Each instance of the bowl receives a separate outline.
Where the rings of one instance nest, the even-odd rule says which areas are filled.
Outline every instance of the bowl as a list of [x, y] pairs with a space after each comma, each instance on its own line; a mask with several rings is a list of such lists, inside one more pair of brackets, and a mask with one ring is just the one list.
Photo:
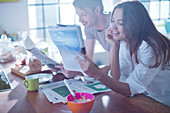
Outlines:
[[67, 103], [70, 109], [73, 113], [89, 113], [93, 106], [94, 102], [94, 98], [95, 98], [93, 94], [82, 92], [77, 92], [79, 93], [75, 93], [76, 97], [79, 101], [82, 100], [86, 99], [86, 102], [76, 102], [75, 99], [72, 94], [71, 94], [67, 96]]

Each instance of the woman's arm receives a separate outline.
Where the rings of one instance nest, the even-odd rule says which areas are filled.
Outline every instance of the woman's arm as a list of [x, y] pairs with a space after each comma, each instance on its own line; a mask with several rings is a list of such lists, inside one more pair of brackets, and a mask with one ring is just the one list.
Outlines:
[[117, 41], [113, 39], [112, 31], [110, 27], [109, 29], [105, 31], [105, 35], [106, 35], [105, 37], [106, 41], [112, 45], [112, 46], [109, 52], [109, 62], [111, 63], [109, 63], [111, 66], [111, 76], [115, 79], [119, 80], [120, 76], [120, 72], [119, 59], [119, 55], [120, 41]]
[[120, 76], [120, 71], [119, 58], [119, 45], [115, 46], [117, 45], [114, 46], [113, 44], [112, 47], [110, 50], [111, 64], [111, 69], [110, 67], [111, 71], [111, 74], [113, 78], [119, 80]]
[[79, 61], [80, 66], [85, 73], [89, 76], [94, 78], [98, 80], [108, 87], [109, 88], [116, 92], [126, 96], [128, 96], [132, 93], [130, 93], [129, 85], [127, 83], [123, 83], [116, 79], [110, 77], [101, 69], [95, 64], [86, 56], [81, 53], [79, 54], [84, 58], [82, 59], [78, 57], [77, 56], [78, 63]]
[[112, 78], [107, 75], [102, 77], [100, 78], [102, 79], [98, 79], [98, 80], [112, 90], [122, 95], [126, 96], [130, 96], [131, 94], [129, 85], [126, 83], [120, 82], [119, 80]]

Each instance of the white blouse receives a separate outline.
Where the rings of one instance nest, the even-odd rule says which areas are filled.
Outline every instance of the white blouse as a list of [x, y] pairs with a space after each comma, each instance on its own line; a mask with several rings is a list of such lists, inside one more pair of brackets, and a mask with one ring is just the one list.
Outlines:
[[[131, 57], [129, 48], [124, 41], [121, 41], [120, 46], [119, 58], [120, 62], [120, 68], [121, 72], [120, 81], [123, 82], [128, 83], [130, 88], [131, 96], [135, 95], [133, 94], [138, 94], [142, 93], [147, 92], [149, 96], [158, 101], [170, 106], [170, 67], [167, 66], [163, 71], [161, 66], [160, 66], [156, 68], [148, 68], [148, 66], [155, 64], [155, 58], [151, 47], [149, 47], [147, 43], [144, 40], [138, 50], [137, 57], [140, 59], [139, 64], [136, 63], [133, 54], [132, 57]], [[167, 69], [168, 67], [169, 69], [169, 70]]]

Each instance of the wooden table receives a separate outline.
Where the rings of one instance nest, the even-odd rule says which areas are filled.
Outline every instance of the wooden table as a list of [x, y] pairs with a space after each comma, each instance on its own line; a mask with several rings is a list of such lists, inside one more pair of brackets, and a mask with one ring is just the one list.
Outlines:
[[[9, 63], [0, 63], [1, 66], [3, 67], [11, 82], [14, 87], [14, 89], [9, 91], [1, 92], [0, 93], [0, 113], [72, 113], [67, 105], [67, 104], [60, 103], [56, 104], [53, 104], [48, 101], [43, 93], [39, 91], [31, 92], [27, 91], [27, 90], [23, 84], [23, 78], [11, 73], [11, 67], [14, 66], [15, 61], [13, 61]], [[158, 102], [144, 95], [137, 95], [131, 98], [120, 95], [112, 91], [104, 93], [96, 94], [95, 95], [95, 100], [94, 105], [90, 113], [170, 113], [170, 107], [169, 107]], [[60, 80], [64, 78], [64, 76], [60, 74], [54, 76], [55, 81], [56, 80]]]

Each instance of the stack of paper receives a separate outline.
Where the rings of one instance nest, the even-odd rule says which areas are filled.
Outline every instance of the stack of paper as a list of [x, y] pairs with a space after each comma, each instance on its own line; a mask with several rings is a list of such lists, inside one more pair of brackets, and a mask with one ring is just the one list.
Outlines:
[[[53, 103], [53, 104], [56, 103], [62, 102], [63, 103], [67, 103], [66, 98], [70, 93], [66, 86], [65, 85], [64, 81], [58, 81], [60, 82], [56, 82], [48, 84], [40, 85], [40, 89], [39, 90], [43, 92], [49, 101]], [[71, 87], [73, 91], [78, 92], [85, 92], [93, 94], [101, 92], [105, 92], [110, 91], [112, 90], [108, 88], [100, 82], [96, 80], [92, 81], [90, 81], [92, 82], [87, 84], [79, 80], [74, 79], [70, 79], [66, 81], [68, 82], [70, 87]]]

